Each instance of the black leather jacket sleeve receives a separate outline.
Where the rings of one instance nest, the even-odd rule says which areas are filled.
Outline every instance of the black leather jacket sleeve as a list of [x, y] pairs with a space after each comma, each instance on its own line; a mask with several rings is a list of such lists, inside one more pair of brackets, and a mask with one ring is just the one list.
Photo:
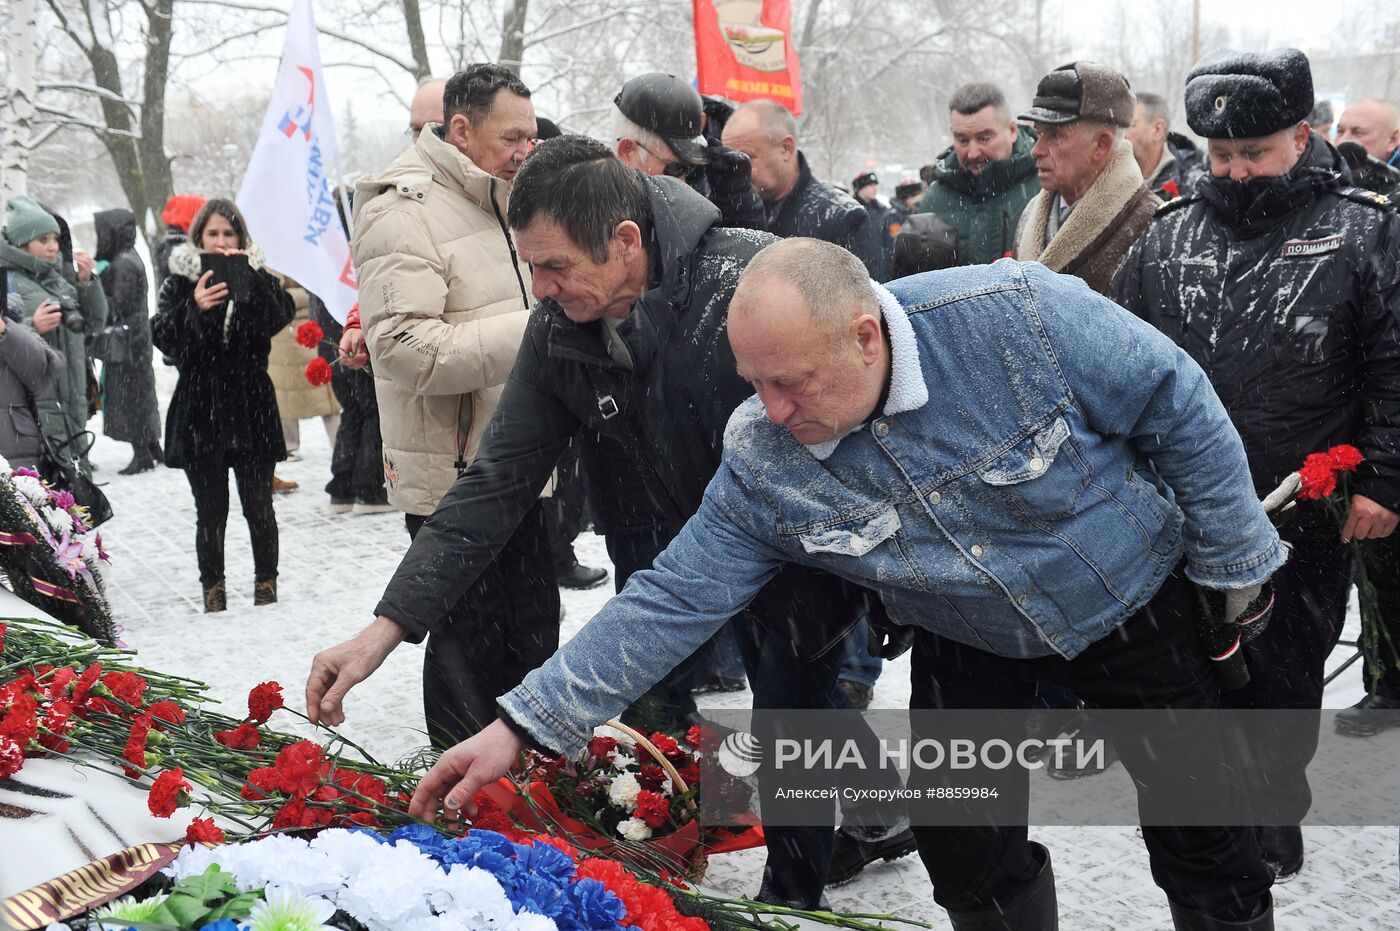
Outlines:
[[458, 478], [418, 533], [374, 611], [405, 628], [409, 641], [418, 642], [431, 632], [495, 557], [546, 484], [557, 460], [581, 424], [542, 380], [543, 328], [538, 314], [533, 318], [475, 460]]

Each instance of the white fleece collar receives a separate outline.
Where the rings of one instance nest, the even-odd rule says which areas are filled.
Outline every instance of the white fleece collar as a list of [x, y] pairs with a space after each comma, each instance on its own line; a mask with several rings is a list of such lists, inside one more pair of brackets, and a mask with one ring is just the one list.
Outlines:
[[[892, 293], [880, 284], [872, 282], [889, 336], [891, 348], [891, 366], [889, 390], [883, 410], [884, 417], [919, 409], [929, 401], [929, 391], [922, 372], [916, 338], [907, 314]], [[822, 461], [830, 457], [845, 436], [821, 443], [806, 447], [817, 460]], [[852, 433], [863, 429], [862, 423]]]

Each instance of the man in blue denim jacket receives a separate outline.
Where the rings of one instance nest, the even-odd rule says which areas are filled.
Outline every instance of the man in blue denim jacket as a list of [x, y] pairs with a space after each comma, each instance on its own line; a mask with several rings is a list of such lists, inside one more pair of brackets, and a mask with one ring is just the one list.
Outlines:
[[[446, 754], [421, 783], [412, 807], [417, 815], [468, 809], [476, 788], [505, 772], [526, 742], [569, 753], [741, 608], [785, 562], [817, 566], [878, 591], [895, 621], [915, 627], [911, 708], [1028, 708], [1038, 680], [1055, 680], [1094, 705], [1113, 708], [1218, 706], [1218, 692], [1191, 625], [1197, 602], [1189, 582], [1224, 594], [1223, 620], [1231, 623], [1287, 556], [1254, 493], [1240, 439], [1200, 368], [1166, 338], [1075, 279], [1012, 261], [910, 277], [881, 289], [848, 252], [814, 240], [794, 239], [769, 246], [750, 263], [730, 306], [729, 335], [740, 372], [758, 391], [728, 423], [724, 458], [699, 511], [665, 552], [552, 658], [498, 703], [502, 719]], [[955, 929], [1055, 927], [1055, 898], [1048, 854], [1019, 827], [918, 828], [920, 853]], [[1179, 928], [1272, 928], [1270, 879], [1248, 830], [1144, 827], [1144, 839]], [[1151, 754], [1123, 747], [1123, 760], [1135, 777], [1152, 770]], [[1156, 753], [1200, 753], [1194, 748], [1156, 746]]]

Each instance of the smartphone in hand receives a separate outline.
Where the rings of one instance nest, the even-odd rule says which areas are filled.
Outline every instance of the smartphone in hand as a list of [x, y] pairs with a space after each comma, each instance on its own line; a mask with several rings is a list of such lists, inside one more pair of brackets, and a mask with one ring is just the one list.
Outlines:
[[210, 271], [214, 272], [209, 284], [223, 283], [228, 286], [230, 297], [236, 302], [248, 297], [252, 284], [252, 270], [246, 255], [237, 253], [228, 255], [212, 252], [201, 252], [201, 272]]

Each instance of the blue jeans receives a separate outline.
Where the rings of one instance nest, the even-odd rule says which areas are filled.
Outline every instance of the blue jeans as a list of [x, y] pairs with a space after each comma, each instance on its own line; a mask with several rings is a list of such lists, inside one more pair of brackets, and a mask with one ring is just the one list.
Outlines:
[[851, 631], [842, 645], [843, 658], [838, 680], [858, 683], [873, 689], [882, 671], [884, 661], [880, 658], [871, 655], [868, 649], [869, 632], [868, 621], [863, 618]]

